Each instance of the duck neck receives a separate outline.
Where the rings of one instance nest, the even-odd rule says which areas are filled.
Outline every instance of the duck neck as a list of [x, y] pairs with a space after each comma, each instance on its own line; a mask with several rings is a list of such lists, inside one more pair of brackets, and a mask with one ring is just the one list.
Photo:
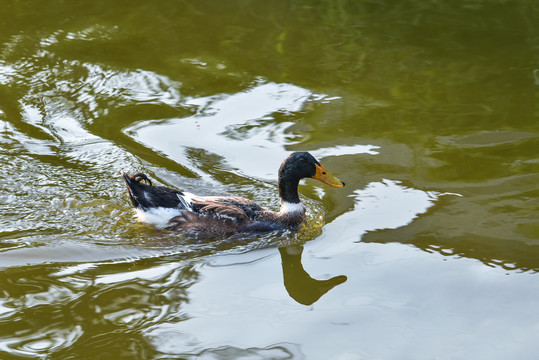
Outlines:
[[280, 197], [281, 201], [281, 207], [280, 212], [285, 214], [289, 214], [296, 213], [302, 214], [306, 211], [299, 197], [298, 192], [299, 179], [297, 180], [284, 179], [280, 178], [278, 183]]

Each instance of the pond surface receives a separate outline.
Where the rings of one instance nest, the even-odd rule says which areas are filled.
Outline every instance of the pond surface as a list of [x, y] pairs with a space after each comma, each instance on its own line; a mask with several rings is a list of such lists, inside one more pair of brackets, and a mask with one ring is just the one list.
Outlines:
[[[5, 0], [0, 31], [0, 359], [536, 359], [539, 330], [539, 9], [536, 1], [289, 1], [27, 1]], [[300, 232], [232, 240], [197, 240], [136, 222], [119, 170], [145, 173], [157, 183], [202, 195], [240, 195], [277, 210], [279, 204], [275, 173], [285, 156], [296, 149], [310, 152], [348, 186], [339, 190], [308, 179], [299, 186], [301, 196], [308, 209], [308, 220]]]

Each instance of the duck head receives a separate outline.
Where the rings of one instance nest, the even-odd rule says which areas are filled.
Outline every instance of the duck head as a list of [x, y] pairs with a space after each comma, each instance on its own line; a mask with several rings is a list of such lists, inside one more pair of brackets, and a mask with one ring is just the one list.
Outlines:
[[313, 178], [333, 187], [344, 187], [345, 183], [340, 180], [331, 174], [308, 152], [294, 152], [283, 161], [279, 170], [279, 189], [282, 201], [288, 203], [298, 203], [300, 202], [297, 190], [298, 185], [300, 180], [304, 178]]

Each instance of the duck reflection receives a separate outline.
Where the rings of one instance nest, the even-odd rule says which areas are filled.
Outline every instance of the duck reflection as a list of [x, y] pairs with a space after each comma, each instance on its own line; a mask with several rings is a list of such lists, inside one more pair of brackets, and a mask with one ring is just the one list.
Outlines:
[[336, 276], [327, 280], [318, 280], [314, 279], [307, 273], [303, 267], [301, 260], [303, 250], [303, 246], [295, 245], [294, 246], [280, 247], [279, 251], [281, 255], [284, 281], [285, 288], [291, 297], [300, 304], [306, 305], [310, 305], [317, 301], [320, 297], [336, 286], [345, 282], [348, 278], [344, 275]]

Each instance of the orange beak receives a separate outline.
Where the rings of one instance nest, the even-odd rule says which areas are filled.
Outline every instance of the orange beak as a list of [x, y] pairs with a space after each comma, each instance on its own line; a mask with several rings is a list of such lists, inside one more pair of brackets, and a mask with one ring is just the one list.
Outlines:
[[316, 167], [316, 172], [314, 176], [312, 178], [316, 179], [330, 186], [335, 187], [344, 187], [345, 183], [340, 180], [328, 172], [320, 165], [315, 165]]

